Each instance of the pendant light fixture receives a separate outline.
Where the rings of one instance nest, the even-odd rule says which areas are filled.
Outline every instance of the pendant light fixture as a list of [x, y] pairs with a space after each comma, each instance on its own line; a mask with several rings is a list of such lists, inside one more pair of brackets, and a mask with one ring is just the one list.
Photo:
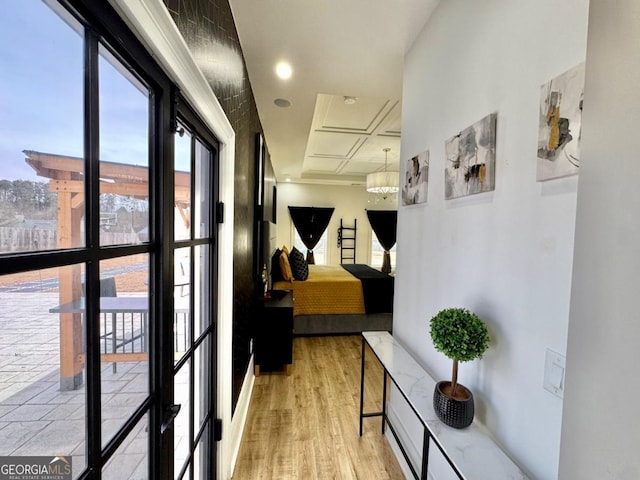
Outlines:
[[383, 148], [385, 155], [385, 164], [384, 171], [367, 174], [366, 185], [367, 192], [381, 196], [383, 200], [386, 200], [389, 196], [398, 192], [399, 190], [399, 171], [387, 171], [388, 153], [391, 148]]

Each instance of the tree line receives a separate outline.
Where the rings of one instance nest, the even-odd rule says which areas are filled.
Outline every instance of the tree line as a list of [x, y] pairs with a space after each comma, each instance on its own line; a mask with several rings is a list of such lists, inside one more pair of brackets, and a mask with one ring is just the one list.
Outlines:
[[26, 215], [32, 215], [39, 217], [57, 208], [57, 195], [53, 192], [49, 192], [48, 183], [28, 180], [10, 180], [2, 179], [0, 182], [0, 208], [5, 215], [21, 214]]
[[[57, 217], [57, 193], [49, 190], [48, 182], [25, 180], [14, 180], [0, 179], [0, 225], [13, 221], [17, 215], [27, 219], [43, 219], [52, 220]], [[130, 228], [142, 223], [146, 225], [148, 214], [148, 200], [110, 193], [106, 194], [102, 193], [99, 197], [100, 212], [108, 212], [117, 213], [117, 224], [123, 222]]]

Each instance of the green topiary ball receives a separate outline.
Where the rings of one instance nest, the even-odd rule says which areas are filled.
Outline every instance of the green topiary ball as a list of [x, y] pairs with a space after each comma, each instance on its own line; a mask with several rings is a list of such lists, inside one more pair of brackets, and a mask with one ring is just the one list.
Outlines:
[[430, 321], [430, 334], [436, 350], [443, 353], [451, 359], [461, 362], [467, 362], [481, 357], [488, 347], [490, 339], [486, 325], [473, 313], [463, 308], [450, 308], [439, 311]]

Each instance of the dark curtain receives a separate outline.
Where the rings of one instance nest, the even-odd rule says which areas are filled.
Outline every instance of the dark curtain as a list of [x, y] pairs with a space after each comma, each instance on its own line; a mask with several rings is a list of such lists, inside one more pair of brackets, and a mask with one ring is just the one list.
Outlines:
[[289, 211], [294, 225], [307, 249], [307, 255], [306, 259], [308, 264], [314, 264], [313, 249], [326, 229], [335, 208], [298, 207], [288, 206]]
[[387, 273], [391, 273], [391, 266], [389, 250], [393, 247], [396, 242], [397, 228], [397, 210], [390, 211], [386, 210], [374, 211], [367, 210], [367, 215], [371, 226], [379, 242], [385, 250], [383, 258], [382, 272]]

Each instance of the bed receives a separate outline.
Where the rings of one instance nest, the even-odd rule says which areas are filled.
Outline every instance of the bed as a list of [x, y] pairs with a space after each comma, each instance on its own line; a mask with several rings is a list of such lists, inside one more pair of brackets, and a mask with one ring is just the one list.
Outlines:
[[294, 335], [346, 334], [367, 331], [392, 331], [393, 278], [366, 265], [308, 265], [309, 272], [307, 280], [273, 281], [273, 290], [289, 290], [293, 292], [294, 328]]

